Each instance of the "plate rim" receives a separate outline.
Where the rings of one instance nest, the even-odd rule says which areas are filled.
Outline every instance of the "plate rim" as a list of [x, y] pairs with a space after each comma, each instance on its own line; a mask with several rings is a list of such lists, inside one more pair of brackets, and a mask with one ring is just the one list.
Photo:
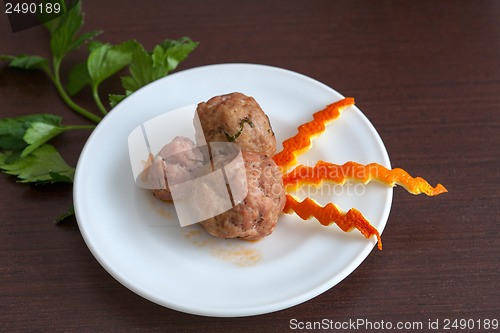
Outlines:
[[[110, 267], [100, 253], [96, 250], [90, 237], [82, 217], [85, 213], [77, 203], [79, 196], [78, 187], [82, 174], [80, 166], [86, 155], [90, 145], [101, 127], [115, 118], [121, 108], [120, 104], [124, 105], [125, 100], [107, 114], [92, 132], [86, 142], [79, 156], [75, 173], [73, 192], [75, 215], [82, 236], [89, 250], [102, 267], [117, 281], [130, 290], [142, 297], [167, 308], [191, 314], [214, 317], [240, 317], [258, 315], [269, 313], [292, 307], [312, 299], [332, 288], [342, 281], [359, 267], [373, 249], [375, 245], [369, 242], [351, 263], [342, 269], [341, 273], [332, 277], [326, 282], [306, 292], [279, 302], [251, 307], [247, 307], [245, 311], [238, 309], [232, 309], [224, 313], [208, 310], [204, 311], [156, 297], [130, 281], [124, 276]], [[302, 80], [306, 80], [329, 90], [343, 97], [340, 93], [331, 87], [309, 76], [287, 69], [268, 65], [249, 63], [218, 63], [190, 68], [170, 74], [139, 89], [134, 94], [138, 93], [152, 85], [162, 84], [164, 80], [171, 80], [177, 76], [196, 71], [216, 68], [238, 68], [244, 67], [259, 68], [289, 74]], [[391, 167], [389, 156], [382, 139], [373, 125], [362, 111], [354, 105], [363, 121], [367, 125], [381, 150], [385, 167]], [[392, 188], [388, 188], [385, 199], [386, 203], [382, 213], [382, 224], [378, 231], [382, 234], [387, 223], [392, 205], [393, 193]]]

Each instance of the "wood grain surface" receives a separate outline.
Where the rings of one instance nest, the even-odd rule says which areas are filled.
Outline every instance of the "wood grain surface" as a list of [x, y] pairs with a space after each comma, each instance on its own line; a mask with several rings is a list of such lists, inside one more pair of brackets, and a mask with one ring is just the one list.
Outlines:
[[[164, 39], [188, 36], [200, 43], [199, 47], [177, 70], [209, 64], [235, 62], [265, 64], [290, 69], [319, 80], [347, 96], [355, 97], [358, 106], [374, 125], [383, 139], [394, 167], [402, 167], [413, 174], [423, 176], [433, 184], [441, 181], [450, 192], [434, 198], [410, 195], [401, 188], [395, 188], [392, 209], [383, 235], [384, 251], [373, 250], [359, 268], [338, 285], [312, 300], [279, 312], [244, 318], [209, 318], [182, 313], [159, 306], [138, 296], [113, 279], [97, 262], [88, 249], [74, 220], [57, 227], [52, 221], [72, 203], [71, 185], [35, 186], [17, 184], [12, 177], [0, 174], [0, 332], [120, 332], [151, 331], [174, 332], [276, 332], [300, 331], [290, 326], [292, 318], [302, 322], [328, 320], [335, 322], [364, 319], [374, 322], [422, 322], [425, 332], [429, 321], [466, 318], [477, 320], [500, 318], [499, 266], [500, 166], [500, 1], [280, 1], [276, 0], [256, 1], [139, 1], [123, 0], [87, 1], [83, 3], [86, 21], [84, 31], [103, 29], [100, 40], [115, 43], [134, 38], [150, 48]], [[84, 124], [88, 122], [67, 110], [44, 73], [13, 70], [0, 63], [0, 117], [37, 113], [61, 114], [67, 123]], [[0, 15], [0, 54], [28, 54], [49, 55], [48, 37], [41, 26], [12, 34], [6, 14]], [[75, 165], [89, 131], [74, 131], [56, 138], [54, 142], [68, 163]], [[84, 52], [74, 52], [65, 61], [64, 72], [84, 58]], [[86, 91], [76, 97], [79, 103], [93, 108], [92, 96]], [[103, 85], [103, 91], [120, 91], [119, 81]]]

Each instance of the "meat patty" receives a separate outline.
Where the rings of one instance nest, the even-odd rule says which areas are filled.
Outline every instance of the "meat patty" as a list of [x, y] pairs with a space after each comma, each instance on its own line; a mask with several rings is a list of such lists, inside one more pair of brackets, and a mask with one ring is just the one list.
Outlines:
[[281, 171], [271, 157], [265, 155], [247, 151], [243, 151], [248, 188], [248, 193], [243, 201], [229, 210], [216, 216], [203, 221], [201, 223], [208, 233], [219, 238], [239, 238], [249, 240], [258, 240], [272, 233], [275, 228], [280, 214], [285, 204], [285, 194]]
[[276, 149], [276, 139], [268, 118], [255, 99], [238, 92], [234, 92], [226, 95], [216, 96], [205, 102], [199, 103], [197, 107], [197, 113], [199, 120], [199, 125], [195, 118], [196, 136], [197, 145], [204, 145], [210, 142], [233, 142], [239, 145], [242, 151], [249, 151], [271, 156], [275, 155]]
[[[195, 179], [201, 179], [195, 187], [186, 187], [186, 196], [188, 213], [194, 217], [193, 221], [205, 220], [200, 222], [209, 234], [221, 238], [239, 238], [249, 240], [258, 240], [272, 233], [275, 228], [280, 214], [285, 204], [285, 194], [281, 171], [272, 158], [276, 150], [276, 140], [267, 116], [253, 98], [240, 93], [232, 93], [226, 95], [218, 96], [198, 105], [195, 120], [196, 140], [198, 147], [189, 138], [177, 137], [163, 148], [154, 160], [147, 175], [149, 183], [155, 184], [153, 191], [156, 197], [163, 200], [172, 200], [171, 188], [176, 184]], [[224, 167], [224, 176], [227, 183], [218, 184], [217, 177], [203, 177]], [[227, 206], [228, 191], [232, 194], [233, 207], [222, 213], [218, 213], [232, 206]], [[231, 142], [237, 145], [236, 154], [244, 159], [235, 158], [235, 150], [223, 142]], [[238, 192], [237, 188], [247, 188], [246, 192]], [[206, 143], [210, 148], [210, 155]]]
[[[162, 200], [171, 201], [172, 197], [169, 185], [169, 180], [174, 184], [184, 182], [196, 178], [196, 171], [204, 165], [204, 160], [202, 151], [197, 147], [193, 141], [188, 138], [177, 136], [169, 143], [164, 146], [154, 159], [152, 164], [147, 171], [147, 182], [152, 189], [155, 196]], [[168, 181], [167, 178], [167, 171], [168, 173]]]

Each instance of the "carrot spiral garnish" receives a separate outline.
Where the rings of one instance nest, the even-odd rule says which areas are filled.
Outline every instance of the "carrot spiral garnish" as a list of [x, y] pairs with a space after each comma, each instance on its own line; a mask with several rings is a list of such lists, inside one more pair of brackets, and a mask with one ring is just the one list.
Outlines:
[[[448, 191], [443, 185], [439, 184], [433, 187], [424, 179], [420, 177], [413, 177], [401, 168], [389, 169], [377, 163], [372, 163], [365, 165], [351, 161], [341, 165], [320, 161], [314, 166], [308, 166], [300, 165], [291, 171], [282, 175], [286, 193], [286, 202], [283, 212], [289, 214], [295, 213], [304, 220], [314, 217], [324, 226], [328, 226], [334, 223], [342, 230], [347, 233], [356, 227], [367, 239], [376, 236], [379, 250], [382, 250], [382, 243], [380, 235], [376, 228], [363, 216], [361, 212], [354, 208], [344, 212], [332, 203], [322, 206], [308, 196], [301, 202], [288, 193], [303, 185], [309, 184], [319, 186], [325, 181], [343, 184], [349, 179], [365, 183], [375, 180], [392, 187], [398, 185], [404, 187], [409, 193], [416, 194], [424, 193], [429, 196], [435, 196]], [[339, 117], [341, 109], [354, 104], [354, 98], [344, 98], [313, 114], [313, 120], [298, 127], [298, 133], [283, 142], [283, 150], [275, 155], [273, 159], [283, 172], [288, 168], [297, 164], [297, 156], [312, 147], [312, 140], [324, 132], [326, 124]]]
[[319, 161], [314, 167], [310, 166], [299, 165], [293, 170], [283, 176], [284, 185], [287, 191], [295, 190], [303, 184], [321, 185], [323, 181], [330, 181], [335, 183], [342, 184], [348, 179], [352, 179], [366, 184], [371, 181], [375, 180], [392, 187], [398, 185], [404, 187], [408, 192], [416, 195], [423, 193], [429, 196], [435, 196], [448, 191], [443, 185], [438, 184], [434, 188], [424, 179], [420, 177], [412, 177], [404, 170], [400, 168], [396, 168], [390, 170], [381, 165], [376, 163], [372, 163], [365, 165], [354, 162], [348, 162], [342, 165]]
[[298, 133], [294, 136], [288, 139], [283, 142], [283, 150], [275, 155], [273, 158], [277, 165], [283, 168], [286, 168], [294, 165], [297, 163], [296, 156], [308, 150], [312, 145], [312, 140], [321, 134], [325, 131], [325, 126], [340, 115], [340, 110], [348, 106], [354, 105], [354, 98], [345, 98], [341, 100], [331, 104], [319, 111], [313, 114], [313, 120], [298, 127]]
[[376, 228], [357, 210], [352, 208], [347, 212], [341, 211], [337, 206], [332, 203], [328, 203], [326, 206], [321, 206], [313, 200], [308, 197], [301, 202], [297, 201], [292, 195], [286, 193], [286, 203], [283, 212], [289, 214], [295, 212], [301, 219], [306, 220], [315, 217], [323, 226], [328, 226], [334, 223], [338, 225], [339, 228], [345, 232], [348, 232], [355, 228], [359, 230], [366, 238], [376, 236], [378, 244], [378, 249], [382, 251], [382, 243], [380, 235]]

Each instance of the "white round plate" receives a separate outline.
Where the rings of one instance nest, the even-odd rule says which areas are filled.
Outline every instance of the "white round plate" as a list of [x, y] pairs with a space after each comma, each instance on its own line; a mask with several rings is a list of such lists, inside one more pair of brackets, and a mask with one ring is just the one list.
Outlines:
[[[333, 89], [308, 77], [283, 69], [255, 64], [219, 64], [190, 69], [170, 75], [139, 90], [125, 100], [103, 119], [91, 135], [80, 156], [74, 181], [74, 204], [79, 227], [90, 250], [102, 266], [123, 285], [145, 298], [171, 309], [206, 316], [229, 317], [263, 314], [287, 308], [309, 300], [334, 286], [356, 269], [376, 245], [376, 239], [366, 239], [356, 230], [345, 234], [335, 225], [323, 227], [314, 219], [304, 221], [295, 215], [282, 215], [273, 234], [257, 242], [218, 239], [208, 235], [199, 224], [180, 228], [173, 205], [158, 201], [147, 191], [135, 185], [128, 154], [127, 139], [132, 130], [146, 121], [171, 110], [205, 101], [213, 96], [238, 91], [254, 97], [268, 115], [277, 138], [279, 152], [283, 140], [295, 134], [297, 126], [312, 119], [312, 113], [344, 97]], [[340, 117], [327, 126], [326, 132], [314, 141], [312, 149], [298, 158], [302, 164], [313, 164], [320, 159], [340, 164], [350, 160], [362, 163], [377, 162], [390, 168], [390, 161], [381, 139], [372, 125], [356, 106], [343, 109]], [[387, 221], [392, 200], [392, 189], [377, 183], [349, 183], [343, 186], [326, 186], [320, 189], [308, 188], [306, 193], [322, 204], [332, 201], [345, 211], [353, 207], [361, 211], [381, 233]]]

